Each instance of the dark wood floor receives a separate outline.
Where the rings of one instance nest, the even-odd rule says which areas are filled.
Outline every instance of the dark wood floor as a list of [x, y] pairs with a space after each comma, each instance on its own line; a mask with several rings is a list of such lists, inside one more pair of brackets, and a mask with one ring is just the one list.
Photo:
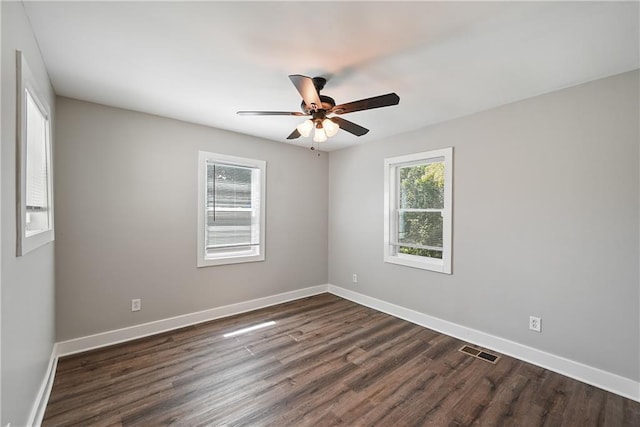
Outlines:
[[[463, 342], [328, 294], [323, 294], [289, 303], [61, 359], [43, 425], [120, 426], [266, 426], [410, 426], [506, 425], [519, 426], [640, 426], [640, 404], [503, 355], [495, 365], [460, 352]], [[273, 326], [229, 338], [222, 334], [267, 321], [276, 321]]]

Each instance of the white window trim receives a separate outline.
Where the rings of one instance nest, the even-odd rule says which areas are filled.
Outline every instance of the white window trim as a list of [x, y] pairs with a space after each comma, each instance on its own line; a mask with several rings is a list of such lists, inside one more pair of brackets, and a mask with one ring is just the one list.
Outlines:
[[[198, 164], [198, 187], [197, 220], [197, 266], [201, 267], [230, 264], [264, 261], [265, 257], [265, 250], [266, 182], [266, 162], [264, 161], [220, 154], [202, 151], [199, 151]], [[258, 255], [246, 255], [246, 253], [240, 252], [234, 254], [233, 252], [226, 253], [224, 257], [207, 258], [206, 253], [206, 195], [207, 189], [206, 174], [208, 161], [231, 164], [241, 166], [256, 168], [260, 169], [260, 193], [259, 224], [260, 230]]]
[[[453, 147], [441, 149], [384, 159], [384, 262], [449, 274], [451, 274], [452, 220], [452, 197], [453, 189], [452, 185], [453, 167]], [[443, 258], [439, 259], [399, 253], [392, 244], [396, 232], [393, 214], [397, 207], [397, 194], [398, 176], [397, 172], [399, 167], [414, 164], [421, 164], [438, 157], [444, 158], [445, 167], [444, 178], [445, 182], [444, 187], [443, 232]]]
[[[24, 56], [21, 51], [16, 51], [17, 75], [17, 137], [18, 141], [17, 162], [18, 173], [17, 196], [17, 255], [22, 256], [33, 250], [54, 240], [54, 219], [53, 176], [51, 129], [51, 115], [49, 106], [37, 86], [36, 80], [28, 65]], [[27, 91], [47, 121], [46, 132], [46, 153], [48, 168], [47, 172], [48, 210], [50, 228], [44, 231], [28, 235], [26, 229], [26, 184], [27, 156], [27, 123], [26, 119], [27, 101]]]

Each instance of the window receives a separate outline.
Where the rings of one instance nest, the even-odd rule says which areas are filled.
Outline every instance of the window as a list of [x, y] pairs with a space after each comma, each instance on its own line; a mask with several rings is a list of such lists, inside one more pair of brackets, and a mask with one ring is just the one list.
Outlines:
[[385, 159], [385, 190], [384, 261], [407, 266], [451, 274], [452, 198], [452, 148], [431, 151]]
[[17, 55], [18, 94], [17, 99], [18, 141], [19, 150], [17, 166], [19, 173], [17, 228], [18, 234], [17, 255], [21, 256], [53, 240], [53, 212], [50, 125], [50, 109], [40, 91], [22, 53], [18, 50]]
[[205, 152], [200, 151], [199, 155], [198, 222], [198, 267], [245, 262], [262, 261], [265, 257], [264, 249], [265, 223], [264, 207], [266, 162]]

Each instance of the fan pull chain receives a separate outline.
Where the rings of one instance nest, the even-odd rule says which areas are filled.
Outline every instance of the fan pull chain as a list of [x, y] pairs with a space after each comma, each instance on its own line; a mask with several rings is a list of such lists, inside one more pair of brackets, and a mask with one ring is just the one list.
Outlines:
[[313, 146], [313, 142], [312, 141], [312, 146], [309, 148], [313, 151], [317, 151], [317, 156], [320, 156], [319, 143], [316, 143], [316, 147]]

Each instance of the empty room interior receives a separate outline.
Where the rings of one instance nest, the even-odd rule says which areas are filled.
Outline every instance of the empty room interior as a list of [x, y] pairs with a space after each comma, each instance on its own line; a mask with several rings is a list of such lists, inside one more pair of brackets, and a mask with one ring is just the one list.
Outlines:
[[0, 288], [0, 426], [234, 426], [391, 425], [640, 426], [640, 2], [270, 2], [115, 2], [1, 1]]

